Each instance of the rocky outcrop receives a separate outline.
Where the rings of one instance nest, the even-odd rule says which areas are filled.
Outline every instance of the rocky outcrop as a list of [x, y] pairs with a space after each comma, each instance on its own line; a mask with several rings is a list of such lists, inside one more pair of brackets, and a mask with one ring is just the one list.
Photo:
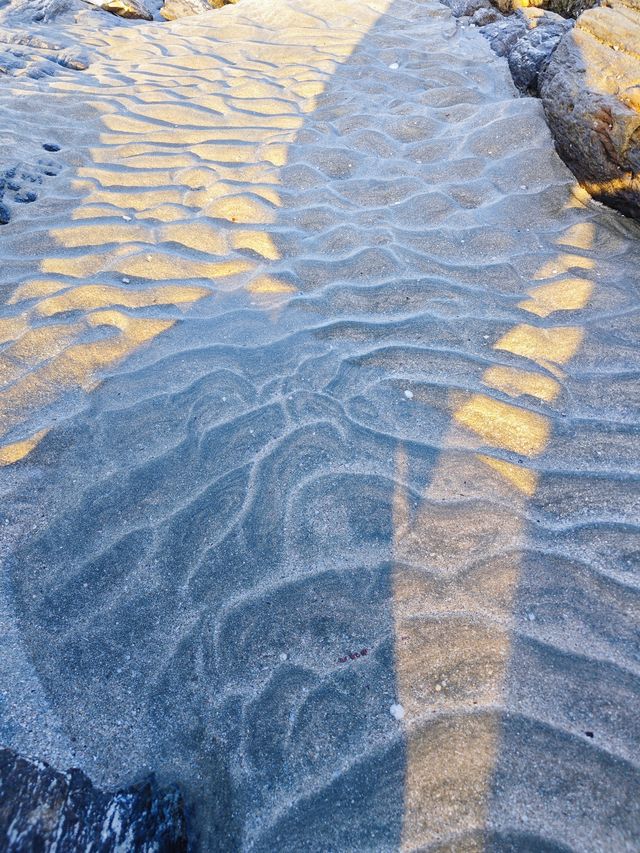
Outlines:
[[580, 16], [574, 29], [564, 36], [541, 75], [539, 88], [546, 115], [560, 154], [592, 196], [640, 220], [640, 0], [628, 0], [630, 6], [618, 0], [610, 0], [611, 5], [588, 10]]
[[522, 8], [514, 14], [483, 27], [483, 32], [497, 54], [506, 57], [514, 81], [519, 90], [524, 94], [537, 95], [539, 74], [562, 38], [572, 27], [572, 22], [554, 13], [537, 8]]
[[502, 12], [507, 14], [517, 10], [527, 8], [547, 10], [566, 18], [577, 18], [583, 11], [596, 5], [599, 0], [494, 0], [495, 5]]
[[153, 20], [153, 16], [146, 7], [141, 0], [85, 0], [85, 2], [98, 7], [105, 11], [126, 19], [137, 19], [150, 21]]
[[[506, 58], [514, 81], [521, 94], [540, 96], [559, 153], [583, 186], [593, 197], [636, 219], [640, 219], [640, 0], [605, 0], [603, 5], [584, 10], [575, 23], [569, 16], [595, 4], [593, 0], [494, 0], [495, 7], [486, 0], [443, 0], [456, 17], [466, 16], [479, 27], [497, 54]], [[560, 9], [566, 17], [558, 14], [548, 8]]]
[[0, 748], [0, 849], [9, 853], [54, 850], [58, 853], [76, 853], [87, 849], [104, 853], [119, 850], [136, 851], [140, 853], [180, 853], [188, 849], [183, 803], [176, 789], [160, 790], [152, 778], [112, 794], [94, 787], [88, 777], [78, 769], [59, 773], [43, 761], [31, 761], [6, 748]]

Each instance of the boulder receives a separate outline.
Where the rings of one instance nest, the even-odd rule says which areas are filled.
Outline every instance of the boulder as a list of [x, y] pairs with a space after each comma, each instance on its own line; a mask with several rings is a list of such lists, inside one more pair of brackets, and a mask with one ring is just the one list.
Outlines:
[[518, 14], [525, 23], [525, 29], [511, 47], [507, 55], [508, 63], [514, 82], [522, 94], [536, 95], [538, 91], [538, 81], [540, 72], [555, 50], [562, 37], [572, 28], [573, 22], [554, 13], [536, 8], [521, 9]]
[[539, 89], [548, 122], [554, 135], [558, 151], [588, 192], [597, 199], [640, 220], [640, 0], [610, 0], [610, 5], [588, 10], [580, 16], [574, 29], [564, 35], [549, 61], [540, 73]]
[[489, 41], [493, 50], [499, 55], [507, 58], [513, 80], [521, 93], [531, 95], [538, 94], [538, 80], [540, 71], [556, 48], [563, 35], [573, 26], [573, 22], [551, 12], [536, 8], [524, 8], [518, 10], [513, 14], [486, 25], [480, 23], [483, 34]]
[[145, 6], [141, 0], [85, 0], [85, 2], [98, 7], [117, 16], [127, 19], [138, 19], [150, 21], [153, 20], [153, 16]]
[[517, 14], [506, 17], [500, 16], [498, 20], [487, 25], [482, 25], [482, 33], [489, 42], [492, 49], [497, 55], [506, 57], [517, 43], [524, 35], [527, 28], [526, 23], [522, 16]]
[[165, 0], [160, 13], [165, 20], [174, 20], [185, 17], [196, 15], [207, 11], [211, 11], [211, 7], [206, 0]]
[[44, 762], [25, 759], [9, 748], [0, 748], [0, 849], [9, 853], [21, 853], [25, 851], [56, 851], [60, 853], [74, 853], [85, 850], [107, 853], [123, 850], [134, 850], [143, 853], [186, 853], [188, 848], [184, 810], [181, 797], [175, 789], [160, 790], [152, 777], [143, 782], [115, 792], [108, 792], [94, 787], [88, 777], [78, 769], [60, 773]]

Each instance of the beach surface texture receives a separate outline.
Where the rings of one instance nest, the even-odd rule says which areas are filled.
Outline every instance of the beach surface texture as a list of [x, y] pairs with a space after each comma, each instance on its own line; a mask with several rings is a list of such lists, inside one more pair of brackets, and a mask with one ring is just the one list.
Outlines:
[[101, 787], [127, 786], [151, 772], [183, 792], [193, 847], [202, 851], [586, 851], [637, 851], [640, 835], [639, 349], [640, 227], [591, 201], [556, 155], [539, 101], [518, 97], [505, 64], [476, 30], [461, 25], [436, 0], [243, 0], [235, 6], [172, 22], [137, 22], [67, 25], [64, 36], [87, 49], [87, 70], [60, 67], [52, 77], [11, 76], [0, 82], [0, 136], [20, 194], [33, 175], [37, 199], [11, 202], [11, 219], [0, 227], [0, 467], [2, 584], [0, 588], [0, 743], [59, 768], [78, 767]]

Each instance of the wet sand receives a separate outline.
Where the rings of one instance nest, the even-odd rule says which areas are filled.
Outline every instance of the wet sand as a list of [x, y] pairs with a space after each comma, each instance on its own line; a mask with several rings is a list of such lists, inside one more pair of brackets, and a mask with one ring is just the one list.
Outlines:
[[2, 230], [1, 485], [4, 506], [0, 740], [61, 767], [80, 766], [100, 785], [119, 785], [151, 771], [182, 786], [191, 805], [191, 829], [201, 850], [298, 851], [636, 850], [640, 829], [638, 615], [638, 401], [637, 296], [640, 277], [640, 228], [588, 200], [556, 155], [538, 101], [516, 97], [508, 72], [477, 31], [462, 28], [435, 2], [376, 0], [371, 4], [244, 0], [236, 6], [182, 21], [76, 33], [93, 51], [88, 71], [61, 71], [51, 81], [10, 81], [0, 88], [0, 113], [11, 128], [11, 151], [35, 162], [50, 141], [57, 171]]

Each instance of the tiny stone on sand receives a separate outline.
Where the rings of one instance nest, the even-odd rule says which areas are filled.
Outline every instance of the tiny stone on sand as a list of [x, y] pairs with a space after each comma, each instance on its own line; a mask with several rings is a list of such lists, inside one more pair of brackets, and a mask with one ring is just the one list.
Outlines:
[[412, 391], [408, 389], [404, 391], [404, 396], [408, 399], [410, 400], [413, 399], [414, 395]]
[[403, 719], [405, 715], [405, 711], [402, 705], [398, 704], [392, 704], [390, 707], [390, 714], [398, 721]]

